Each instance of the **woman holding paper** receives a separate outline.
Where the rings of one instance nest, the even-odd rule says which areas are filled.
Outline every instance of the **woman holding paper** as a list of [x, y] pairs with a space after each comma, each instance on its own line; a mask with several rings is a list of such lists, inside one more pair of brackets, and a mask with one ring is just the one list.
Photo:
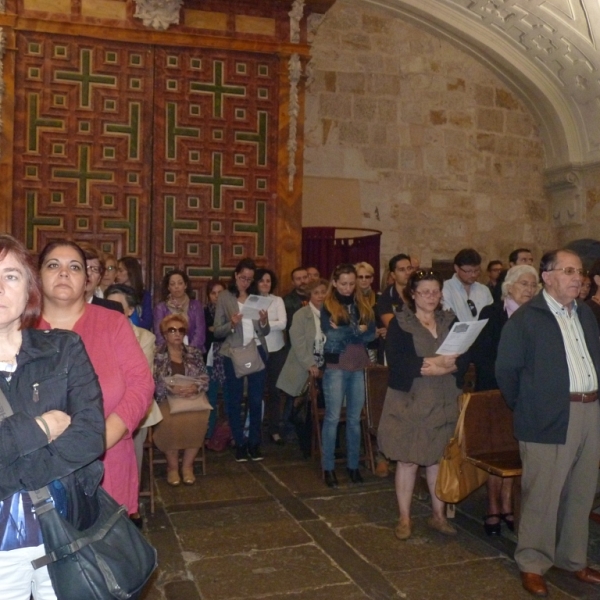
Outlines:
[[[181, 483], [179, 472], [179, 453], [183, 449], [182, 466], [182, 478], [184, 484], [191, 485], [195, 482], [194, 469], [194, 460], [204, 440], [208, 424], [209, 410], [186, 412], [171, 415], [167, 399], [169, 392], [174, 392], [182, 396], [208, 390], [209, 379], [200, 350], [191, 346], [184, 345], [183, 340], [187, 333], [188, 321], [183, 314], [170, 314], [163, 318], [160, 324], [161, 333], [166, 341], [157, 350], [154, 363], [154, 376], [156, 388], [156, 398], [161, 410], [163, 420], [155, 426], [153, 440], [157, 447], [166, 454], [167, 466], [167, 482], [174, 487]], [[199, 383], [194, 383], [185, 389], [169, 390], [165, 379], [175, 375], [181, 375], [194, 378]]]
[[[262, 401], [264, 389], [266, 372], [264, 366], [267, 360], [267, 347], [265, 338], [270, 330], [267, 310], [259, 311], [258, 318], [252, 319], [241, 314], [250, 295], [248, 291], [254, 280], [256, 266], [253, 260], [247, 258], [241, 260], [236, 267], [228, 288], [219, 295], [215, 312], [214, 335], [217, 340], [223, 340], [219, 351], [224, 358], [225, 380], [228, 419], [236, 446], [236, 461], [243, 462], [249, 460], [258, 461], [263, 459], [260, 449]], [[249, 419], [249, 436], [247, 442], [244, 438], [242, 422], [240, 416], [244, 390], [244, 376], [238, 377], [231, 357], [240, 349], [248, 350], [248, 364], [256, 362], [259, 356], [263, 363], [263, 367], [245, 376], [247, 380], [247, 396]]]
[[457, 398], [461, 391], [462, 379], [468, 366], [466, 355], [460, 357], [435, 354], [445, 339], [456, 319], [453, 311], [443, 311], [441, 305], [442, 278], [436, 273], [428, 270], [417, 270], [411, 274], [404, 292], [405, 305], [390, 323], [386, 338], [386, 356], [390, 371], [389, 382], [378, 432], [378, 444], [381, 451], [390, 458], [397, 461], [395, 485], [400, 517], [395, 533], [397, 539], [406, 540], [412, 535], [410, 512], [413, 490], [419, 466], [425, 466], [427, 481], [432, 500], [433, 515], [427, 520], [428, 526], [446, 535], [454, 535], [457, 531], [447, 521], [444, 512], [445, 504], [436, 497], [435, 490], [439, 460], [455, 428], [458, 415]]
[[[533, 298], [540, 288], [537, 271], [530, 265], [516, 265], [508, 270], [502, 286], [502, 295], [500, 301], [482, 308], [480, 319], [488, 319], [488, 322], [471, 348], [470, 357], [475, 366], [476, 374], [475, 391], [481, 391], [498, 389], [495, 374], [495, 362], [502, 329], [512, 314], [523, 304]], [[487, 482], [488, 499], [487, 513], [483, 518], [483, 526], [487, 535], [501, 535], [501, 524], [503, 520], [510, 531], [514, 531], [513, 494], [513, 478], [506, 478], [490, 475]]]

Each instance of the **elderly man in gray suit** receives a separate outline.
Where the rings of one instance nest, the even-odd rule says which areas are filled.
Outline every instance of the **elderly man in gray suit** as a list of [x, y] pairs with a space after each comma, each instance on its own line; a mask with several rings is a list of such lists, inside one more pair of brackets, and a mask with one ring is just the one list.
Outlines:
[[514, 431], [519, 444], [523, 466], [522, 485], [522, 511], [515, 559], [520, 569], [523, 587], [534, 596], [545, 597], [548, 593], [543, 574], [553, 566], [569, 571], [581, 582], [600, 585], [600, 572], [587, 566], [589, 515], [596, 489], [600, 456], [600, 408], [598, 400], [598, 382], [600, 378], [600, 335], [595, 317], [589, 307], [577, 300], [582, 282], [582, 264], [578, 255], [570, 250], [557, 250], [544, 254], [540, 267], [544, 290], [516, 311], [503, 328], [496, 364], [496, 378], [505, 399], [514, 412]]

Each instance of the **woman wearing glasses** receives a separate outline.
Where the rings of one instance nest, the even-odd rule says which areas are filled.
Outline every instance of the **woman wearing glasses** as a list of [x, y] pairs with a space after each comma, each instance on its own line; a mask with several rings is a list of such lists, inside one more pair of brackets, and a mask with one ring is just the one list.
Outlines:
[[243, 316], [242, 311], [249, 296], [249, 289], [254, 280], [256, 266], [253, 260], [246, 258], [237, 264], [228, 288], [219, 294], [215, 311], [214, 328], [215, 339], [222, 340], [220, 354], [224, 357], [225, 385], [227, 393], [227, 410], [229, 422], [236, 446], [236, 461], [243, 462], [249, 460], [258, 461], [263, 459], [260, 448], [262, 405], [266, 371], [264, 367], [246, 376], [247, 382], [247, 397], [249, 420], [249, 436], [247, 442], [244, 438], [243, 427], [240, 415], [244, 391], [244, 377], [237, 378], [232, 359], [232, 348], [248, 347], [254, 344], [264, 364], [267, 360], [267, 347], [265, 338], [270, 330], [267, 310], [260, 311], [258, 320]]
[[[509, 269], [503, 282], [501, 300], [482, 309], [480, 318], [489, 320], [470, 350], [470, 357], [475, 366], [476, 372], [475, 391], [481, 391], [498, 389], [495, 373], [495, 364], [502, 328], [515, 311], [523, 304], [532, 299], [539, 289], [538, 274], [531, 265], [518, 265]], [[501, 535], [501, 524], [503, 520], [510, 531], [514, 531], [514, 518], [512, 494], [513, 478], [503, 478], [490, 475], [487, 484], [488, 497], [487, 512], [483, 519], [484, 529], [487, 535]]]
[[383, 342], [387, 330], [379, 316], [377, 306], [377, 301], [380, 294], [376, 293], [372, 288], [375, 273], [373, 268], [368, 262], [360, 262], [354, 266], [357, 273], [357, 284], [358, 292], [362, 293], [365, 298], [373, 309], [375, 317], [376, 327], [376, 338], [366, 346], [371, 364], [383, 364]]
[[[188, 331], [188, 320], [181, 312], [166, 315], [160, 323], [160, 331], [165, 341], [157, 350], [154, 361], [154, 378], [156, 386], [156, 399], [159, 404], [163, 418], [155, 427], [153, 437], [154, 442], [159, 449], [164, 452], [167, 462], [167, 481], [169, 485], [176, 486], [180, 485], [182, 478], [184, 484], [191, 485], [195, 482], [194, 469], [194, 461], [204, 440], [208, 425], [209, 410], [183, 412], [171, 415], [167, 398], [169, 390], [181, 395], [194, 395], [201, 391], [208, 391], [209, 379], [200, 349], [184, 344], [184, 338]], [[166, 378], [174, 375], [182, 375], [194, 378], [198, 383], [190, 383], [189, 389], [167, 390]], [[183, 450], [181, 478], [179, 472], [179, 454]]]
[[396, 462], [395, 486], [400, 516], [395, 532], [397, 539], [406, 540], [411, 536], [413, 527], [410, 510], [413, 490], [419, 466], [425, 466], [428, 486], [431, 494], [433, 515], [426, 520], [429, 527], [447, 535], [453, 535], [457, 530], [447, 522], [444, 512], [445, 504], [435, 496], [435, 488], [439, 461], [454, 430], [458, 415], [457, 398], [461, 390], [463, 377], [469, 363], [465, 357], [437, 355], [436, 352], [447, 336], [456, 318], [452, 311], [443, 311], [441, 305], [442, 279], [436, 272], [425, 270], [417, 270], [411, 274], [404, 292], [405, 304], [389, 325], [386, 340], [386, 356], [390, 371], [388, 387], [378, 431], [378, 444], [381, 451]]

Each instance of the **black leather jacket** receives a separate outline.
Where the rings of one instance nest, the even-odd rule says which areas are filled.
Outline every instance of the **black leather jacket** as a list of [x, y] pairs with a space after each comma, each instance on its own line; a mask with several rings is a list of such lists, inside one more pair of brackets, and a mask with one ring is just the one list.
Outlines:
[[[86, 493], [93, 493], [103, 474], [102, 464], [97, 459], [105, 450], [105, 423], [102, 405], [102, 395], [98, 380], [80, 337], [72, 332], [60, 330], [46, 331], [27, 329], [22, 331], [22, 346], [17, 359], [17, 367], [9, 382], [0, 374], [0, 386], [15, 413], [0, 423], [0, 501], [22, 490], [35, 490], [59, 478], [69, 494], [76, 480]], [[71, 416], [71, 423], [65, 432], [49, 444], [46, 435], [34, 418], [52, 409], [64, 411]]]

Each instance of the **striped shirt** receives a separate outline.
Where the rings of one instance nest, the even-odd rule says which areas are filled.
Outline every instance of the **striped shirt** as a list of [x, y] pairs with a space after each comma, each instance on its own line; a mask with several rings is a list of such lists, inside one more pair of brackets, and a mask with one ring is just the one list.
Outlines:
[[556, 318], [562, 334], [568, 366], [571, 393], [584, 393], [593, 392], [598, 389], [597, 375], [585, 341], [584, 333], [577, 312], [577, 305], [574, 300], [570, 311], [553, 298], [544, 290], [543, 295], [549, 308]]

